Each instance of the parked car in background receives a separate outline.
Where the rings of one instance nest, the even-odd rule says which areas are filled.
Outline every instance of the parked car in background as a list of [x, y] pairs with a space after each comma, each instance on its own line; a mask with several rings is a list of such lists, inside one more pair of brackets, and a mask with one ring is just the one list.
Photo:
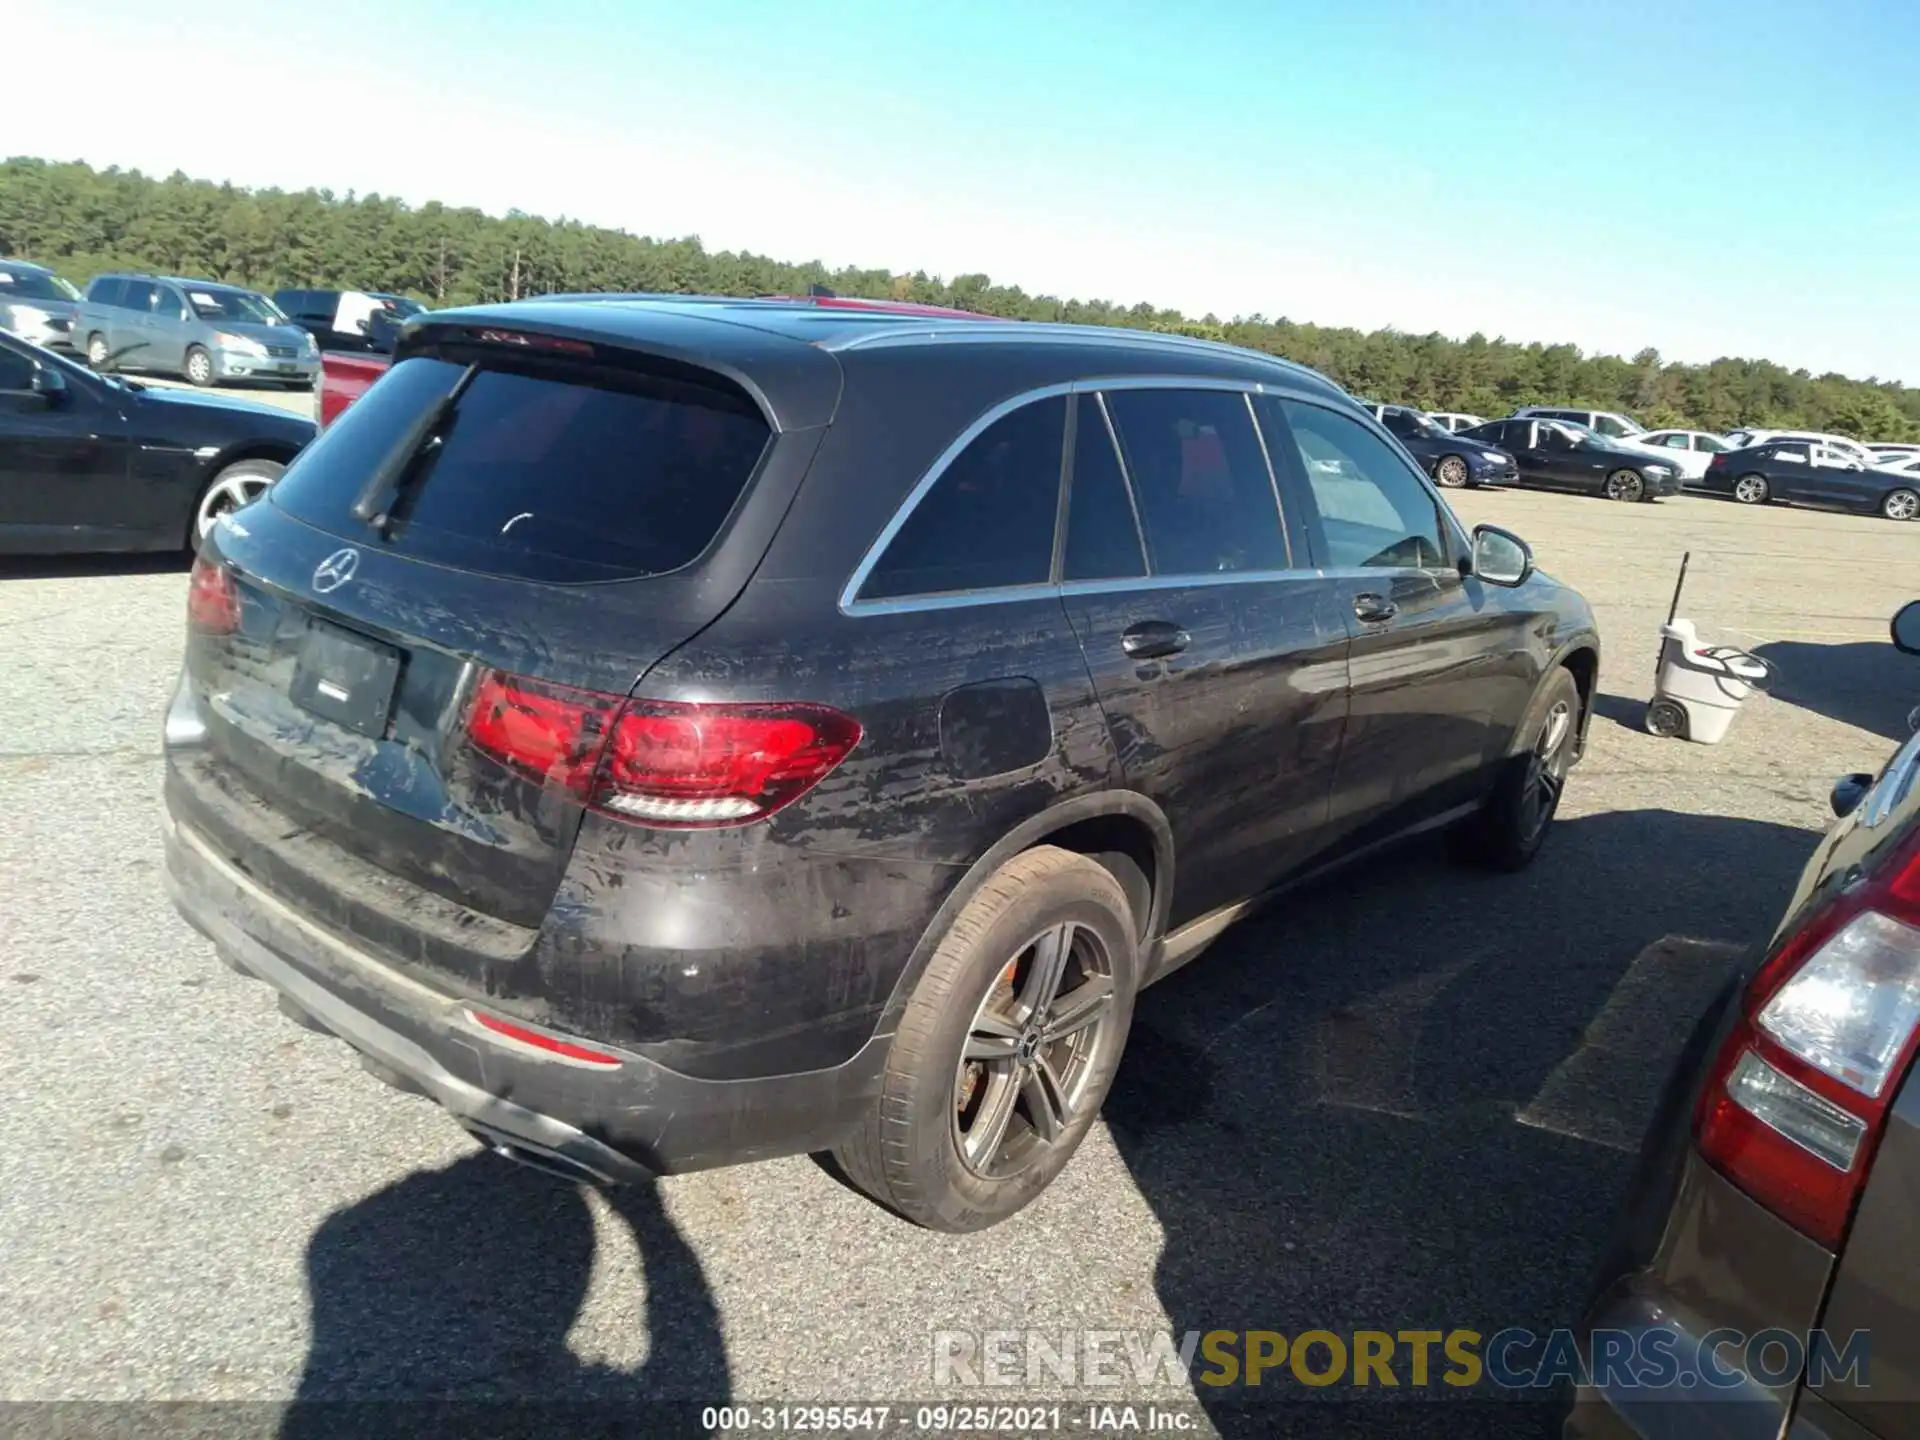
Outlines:
[[1405, 451], [1325, 377], [1259, 353], [1144, 333], [741, 300], [573, 298], [440, 312], [409, 322], [391, 369], [243, 520], [214, 527], [191, 582], [186, 666], [166, 725], [167, 877], [178, 906], [232, 963], [274, 985], [290, 1012], [358, 1047], [385, 1079], [432, 1096], [496, 1151], [578, 1178], [616, 1180], [829, 1148], [851, 1181], [916, 1223], [961, 1232], [997, 1223], [1042, 1193], [1088, 1132], [1121, 1057], [1136, 996], [1277, 886], [1449, 823], [1497, 867], [1519, 869], [1538, 852], [1585, 733], [1600, 658], [1591, 610], [1503, 530], [1464, 531]]
[[313, 336], [320, 349], [390, 354], [404, 321], [427, 310], [422, 303], [392, 293], [321, 289], [281, 289], [275, 292], [273, 302], [296, 324]]
[[48, 267], [17, 259], [0, 259], [0, 329], [35, 345], [59, 351], [73, 350], [72, 328], [80, 294], [75, 287]]
[[25, 553], [180, 550], [194, 544], [220, 516], [247, 503], [272, 484], [316, 432], [311, 422], [275, 407], [98, 375], [64, 355], [0, 334], [0, 552]]
[[1619, 440], [1633, 440], [1641, 438], [1648, 432], [1631, 417], [1618, 412], [1608, 412], [1578, 407], [1536, 406], [1523, 406], [1516, 409], [1510, 418], [1531, 418], [1554, 419], [1574, 422], [1610, 439]]
[[1869, 467], [1876, 463], [1872, 452], [1860, 442], [1849, 437], [1823, 432], [1745, 428], [1730, 432], [1724, 437], [1734, 449], [1744, 449], [1775, 441], [1788, 441], [1803, 444], [1819, 444], [1840, 452], [1858, 464]]
[[1461, 434], [1510, 454], [1516, 462], [1518, 484], [1539, 488], [1576, 491], [1622, 501], [1647, 501], [1680, 493], [1680, 468], [1672, 462], [1653, 458], [1648, 449], [1632, 447], [1577, 424], [1549, 419], [1510, 418], [1486, 423]]
[[[1920, 1250], [1913, 1238], [1920, 1189], [1920, 1086], [1913, 1060], [1920, 1043], [1920, 733], [1914, 734], [1877, 774], [1847, 775], [1831, 792], [1836, 821], [1809, 860], [1765, 955], [1739, 966], [1696, 1027], [1667, 1083], [1642, 1149], [1627, 1204], [1578, 1337], [1587, 1377], [1564, 1428], [1570, 1440], [1656, 1435], [1789, 1436], [1805, 1440], [1908, 1440], [1920, 1432]], [[1896, 646], [1920, 655], [1920, 603], [1894, 620]], [[1890, 654], [1889, 684], [1920, 685], [1920, 665]], [[1639, 1337], [1603, 1364], [1596, 1332]], [[1831, 1344], [1823, 1365], [1814, 1355], [1816, 1330]], [[1766, 1337], [1785, 1337], [1766, 1358], [1756, 1355]]]
[[1726, 440], [1707, 432], [1677, 429], [1650, 431], [1636, 438], [1639, 443], [1656, 449], [1678, 466], [1684, 481], [1693, 481], [1703, 477], [1714, 455], [1732, 448]]
[[1502, 450], [1450, 432], [1422, 412], [1410, 407], [1376, 404], [1369, 407], [1377, 420], [1416, 458], [1439, 485], [1449, 488], [1510, 482], [1518, 476], [1514, 458]]
[[1429, 417], [1444, 428], [1454, 433], [1486, 423], [1484, 418], [1463, 412], [1430, 412]]
[[1871, 469], [1879, 473], [1913, 476], [1920, 475], [1920, 454], [1891, 456]]
[[1891, 460], [1902, 460], [1920, 457], [1920, 444], [1897, 442], [1871, 442], [1866, 447], [1874, 458], [1873, 464], [1883, 464]]
[[1810, 506], [1877, 513], [1891, 520], [1912, 520], [1920, 516], [1920, 480], [1911, 474], [1861, 465], [1853, 456], [1828, 444], [1782, 438], [1716, 455], [1698, 486], [1701, 491], [1729, 496], [1743, 504], [1762, 504], [1775, 500]]
[[176, 375], [202, 387], [226, 381], [254, 380], [303, 389], [311, 385], [319, 369], [318, 349], [310, 335], [296, 326], [265, 297], [251, 291], [210, 281], [113, 273], [92, 279], [80, 304], [75, 331], [90, 364], [97, 368]]

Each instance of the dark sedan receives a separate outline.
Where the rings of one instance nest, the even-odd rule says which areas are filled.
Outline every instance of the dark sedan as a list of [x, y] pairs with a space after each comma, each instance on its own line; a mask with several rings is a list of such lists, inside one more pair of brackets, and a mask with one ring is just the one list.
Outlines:
[[1628, 448], [1588, 428], [1561, 421], [1515, 417], [1493, 421], [1462, 432], [1465, 437], [1502, 449], [1513, 456], [1518, 468], [1518, 485], [1585, 493], [1621, 501], [1645, 501], [1681, 493], [1681, 476], [1677, 467], [1639, 450]]
[[261, 494], [316, 432], [313, 421], [278, 409], [229, 398], [142, 385], [101, 375], [41, 348], [0, 333], [0, 553], [162, 551], [192, 547], [220, 516]]
[[1405, 406], [1381, 405], [1373, 407], [1378, 420], [1442, 487], [1450, 488], [1514, 482], [1518, 474], [1514, 457], [1498, 447], [1450, 431], [1420, 410]]
[[1920, 517], [1920, 477], [1908, 472], [1866, 468], [1840, 450], [1816, 441], [1781, 439], [1715, 455], [1697, 489], [1726, 496], [1748, 505], [1777, 500], [1812, 506], [1876, 513], [1888, 519], [1910, 521]]
[[[1659, 1435], [1788, 1436], [1801, 1440], [1907, 1440], [1920, 1434], [1920, 1247], [1913, 1244], [1920, 1187], [1920, 1087], [1912, 1068], [1920, 1037], [1920, 733], [1913, 735], [1878, 774], [1847, 775], [1831, 792], [1837, 822], [1814, 851], [1766, 955], [1735, 973], [1695, 1030], [1651, 1125], [1624, 1219], [1580, 1335], [1583, 1377], [1565, 1435], [1593, 1440]], [[1898, 649], [1920, 655], [1920, 601], [1894, 619]], [[1888, 656], [1891, 685], [1920, 685], [1920, 667]]]

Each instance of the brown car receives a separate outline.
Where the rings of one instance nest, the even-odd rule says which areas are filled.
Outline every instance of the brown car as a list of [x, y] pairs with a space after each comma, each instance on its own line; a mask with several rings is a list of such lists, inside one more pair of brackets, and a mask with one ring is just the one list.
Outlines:
[[[1704, 1435], [1798, 1440], [1920, 1437], [1920, 1076], [1910, 1073], [1920, 1037], [1920, 726], [1878, 775], [1848, 775], [1833, 790], [1834, 825], [1812, 857], [1767, 954], [1734, 978], [1692, 1036], [1649, 1133], [1623, 1225], [1580, 1332], [1583, 1376], [1564, 1433], [1569, 1437]], [[1893, 641], [1902, 652], [1920, 655], [1920, 601], [1894, 618]]]

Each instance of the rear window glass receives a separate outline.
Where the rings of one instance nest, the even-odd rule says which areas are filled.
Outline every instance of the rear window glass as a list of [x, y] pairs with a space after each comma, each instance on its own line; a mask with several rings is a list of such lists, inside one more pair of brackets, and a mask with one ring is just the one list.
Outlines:
[[[429, 442], [405, 474], [386, 541], [393, 549], [437, 564], [552, 583], [633, 578], [672, 571], [691, 562], [713, 541], [756, 467], [771, 432], [757, 409], [739, 393], [630, 371], [484, 368], [463, 392], [438, 442]], [[419, 416], [451, 390], [465, 367], [440, 358], [414, 357], [396, 365], [306, 451], [270, 493], [279, 509], [328, 532], [372, 542], [374, 532], [350, 512], [368, 479]]]

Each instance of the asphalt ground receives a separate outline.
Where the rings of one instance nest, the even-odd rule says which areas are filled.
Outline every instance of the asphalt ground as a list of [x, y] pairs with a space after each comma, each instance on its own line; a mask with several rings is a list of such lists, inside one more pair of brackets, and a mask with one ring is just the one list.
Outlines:
[[[889, 1217], [805, 1157], [678, 1178], [605, 1197], [484, 1155], [428, 1102], [400, 1095], [362, 1072], [345, 1046], [286, 1022], [266, 988], [228, 972], [160, 892], [158, 723], [178, 667], [185, 575], [177, 561], [10, 562], [0, 574], [0, 630], [11, 716], [0, 737], [0, 1398], [48, 1401], [372, 1399], [780, 1401], [1067, 1400], [1125, 1397], [1209, 1406], [1200, 1423], [1260, 1435], [1301, 1427], [1308, 1390], [1283, 1375], [1229, 1400], [1185, 1381], [1089, 1390], [1045, 1374], [1007, 1390], [935, 1385], [934, 1332], [1030, 1329], [1072, 1347], [1089, 1331], [1543, 1329], [1575, 1319], [1660, 1077], [1733, 955], [1766, 939], [1821, 828], [1831, 779], [1884, 761], [1920, 694], [1920, 665], [1885, 644], [1887, 617], [1920, 590], [1920, 526], [1687, 497], [1640, 507], [1508, 490], [1459, 496], [1462, 518], [1510, 525], [1595, 606], [1606, 647], [1592, 740], [1543, 855], [1523, 876], [1486, 876], [1422, 845], [1246, 920], [1144, 1002], [1106, 1116], [1053, 1190], [1009, 1223], [977, 1237], [934, 1236]], [[1759, 649], [1780, 671], [1716, 749], [1650, 737], [1637, 727], [1679, 558], [1694, 556], [1683, 609], [1710, 638]], [[1512, 1433], [1551, 1433], [1548, 1408], [1506, 1405], [1496, 1423]], [[42, 1430], [68, 1411], [0, 1407], [0, 1421]], [[294, 1433], [302, 1411], [221, 1410]]]

